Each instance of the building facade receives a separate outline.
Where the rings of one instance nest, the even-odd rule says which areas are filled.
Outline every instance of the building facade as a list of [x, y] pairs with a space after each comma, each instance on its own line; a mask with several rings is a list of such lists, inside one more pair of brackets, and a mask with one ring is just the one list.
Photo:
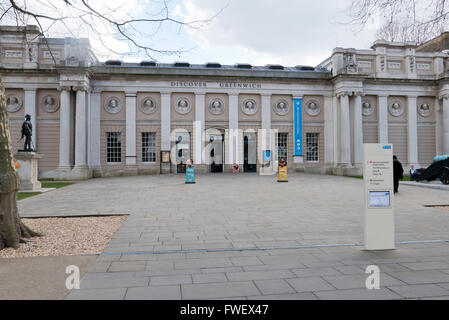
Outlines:
[[394, 152], [405, 166], [423, 167], [429, 165], [436, 154], [449, 154], [449, 100], [448, 55], [440, 50], [433, 52], [422, 50], [413, 43], [393, 43], [377, 40], [370, 50], [335, 48], [329, 58], [316, 67], [270, 65], [259, 67], [243, 64], [226, 66], [216, 63], [193, 65], [187, 63], [161, 64], [150, 61], [131, 63], [116, 61], [100, 62], [92, 52], [87, 39], [44, 39], [35, 26], [19, 28], [2, 26], [0, 30], [0, 75], [5, 86], [14, 152], [21, 148], [20, 131], [25, 114], [31, 114], [33, 126], [33, 145], [42, 157], [39, 161], [39, 175], [44, 178], [73, 179], [115, 175], [155, 174], [171, 172], [183, 172], [187, 160], [191, 158], [200, 172], [231, 172], [235, 163], [244, 172], [268, 172], [277, 166], [277, 159], [286, 158], [290, 170], [343, 175], [361, 175], [363, 143], [392, 143]]

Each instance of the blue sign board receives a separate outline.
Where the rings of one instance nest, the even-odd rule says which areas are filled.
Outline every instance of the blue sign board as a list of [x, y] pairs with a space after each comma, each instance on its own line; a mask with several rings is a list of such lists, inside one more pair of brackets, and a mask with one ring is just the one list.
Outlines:
[[194, 184], [195, 182], [195, 171], [193, 167], [191, 168], [186, 168], [186, 184]]
[[303, 156], [303, 138], [302, 117], [302, 99], [294, 99], [294, 125], [295, 123], [294, 130], [295, 145], [294, 148], [294, 156]]
[[267, 162], [271, 161], [271, 150], [265, 150], [264, 155], [264, 162]]

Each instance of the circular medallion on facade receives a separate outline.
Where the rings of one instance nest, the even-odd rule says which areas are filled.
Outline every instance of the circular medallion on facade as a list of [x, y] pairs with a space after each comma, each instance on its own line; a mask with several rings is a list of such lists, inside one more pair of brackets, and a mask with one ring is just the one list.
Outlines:
[[177, 101], [175, 105], [175, 110], [177, 113], [182, 114], [184, 115], [189, 113], [190, 112], [192, 107], [189, 100], [187, 98], [181, 97], [177, 100]]
[[15, 95], [11, 94], [6, 97], [6, 101], [7, 111], [12, 113], [20, 110], [23, 104], [21, 98]]
[[213, 99], [212, 99], [209, 104], [209, 110], [212, 114], [217, 115], [223, 114], [225, 108], [224, 104], [221, 99], [217, 98]]
[[318, 102], [314, 100], [311, 100], [306, 103], [305, 108], [306, 113], [310, 116], [316, 116], [320, 114], [321, 108]]
[[431, 104], [426, 103], [422, 103], [422, 104], [418, 106], [418, 113], [423, 117], [429, 117], [432, 113], [432, 109], [430, 105]]
[[111, 96], [104, 101], [104, 109], [109, 113], [114, 114], [119, 113], [122, 109], [122, 105], [121, 100], [114, 96]]
[[375, 106], [370, 103], [371, 102], [365, 101], [362, 104], [362, 114], [365, 116], [369, 116], [373, 114], [375, 110]]
[[288, 102], [286, 100], [282, 99], [280, 99], [275, 105], [274, 103], [273, 109], [275, 113], [281, 116], [284, 116], [288, 114], [290, 110], [290, 106]]
[[143, 113], [147, 114], [151, 114], [157, 111], [157, 105], [154, 99], [150, 97], [146, 97], [142, 102], [141, 105], [141, 109]]
[[245, 100], [244, 100], [241, 106], [241, 109], [244, 114], [249, 115], [253, 115], [257, 112], [258, 108], [257, 103], [252, 99], [247, 99]]
[[56, 112], [59, 108], [59, 103], [57, 99], [52, 95], [47, 95], [42, 99], [42, 103], [41, 104], [44, 110], [49, 113], [53, 113]]
[[399, 101], [395, 101], [389, 105], [389, 111], [391, 115], [397, 117], [402, 115], [404, 111], [404, 109], [400, 103]]

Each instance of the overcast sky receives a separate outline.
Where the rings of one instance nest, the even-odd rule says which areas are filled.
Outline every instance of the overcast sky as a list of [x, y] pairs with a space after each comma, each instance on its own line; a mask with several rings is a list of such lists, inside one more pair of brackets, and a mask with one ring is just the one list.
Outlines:
[[[192, 63], [219, 62], [223, 64], [250, 63], [254, 65], [281, 64], [285, 66], [306, 65], [316, 65], [331, 55], [333, 48], [340, 47], [370, 48], [374, 40], [378, 22], [373, 21], [360, 32], [355, 32], [357, 28], [347, 24], [349, 20], [348, 11], [350, 0], [167, 0], [168, 8], [172, 17], [185, 22], [211, 19], [208, 23], [194, 24], [195, 28], [181, 27], [166, 22], [162, 26], [143, 24], [135, 25], [134, 37], [143, 43], [158, 49], [181, 50], [181, 55], [171, 55], [155, 54], [154, 58], [161, 62], [188, 61]], [[118, 58], [127, 61], [137, 61], [150, 59], [143, 54], [129, 54], [130, 49], [126, 43], [118, 41], [107, 24], [96, 24], [93, 32], [75, 20], [68, 21], [72, 34], [67, 34], [62, 26], [53, 27], [47, 36], [54, 37], [68, 36], [89, 37], [99, 59]], [[88, 2], [98, 11], [105, 12], [119, 20], [128, 18], [155, 17], [163, 4], [162, 0], [97, 0]], [[38, 13], [49, 13], [41, 0], [27, 0], [27, 8], [36, 8]], [[46, 0], [65, 11], [70, 15], [70, 6], [63, 7], [60, 0]], [[129, 53], [126, 55], [112, 54], [110, 50], [105, 50], [102, 43], [118, 52]], [[103, 34], [102, 41], [98, 39], [98, 34]], [[36, 24], [31, 18], [28, 24]], [[80, 3], [80, 0], [72, 0], [73, 3]], [[50, 23], [43, 22], [44, 27]]]
[[179, 2], [176, 9], [187, 21], [206, 18], [212, 16], [227, 4], [218, 16], [209, 24], [198, 29], [187, 29], [185, 33], [187, 39], [195, 49], [182, 55], [181, 59], [197, 63], [202, 63], [206, 61], [216, 61], [226, 64], [233, 64], [237, 62], [248, 62], [254, 65], [281, 64], [286, 66], [305, 65], [316, 65], [331, 55], [332, 49], [338, 46], [346, 47], [369, 48], [375, 39], [376, 22], [373, 22], [362, 31], [357, 33], [356, 27], [345, 24], [349, 19], [347, 12], [350, 0], [216, 0], [185, 0]]

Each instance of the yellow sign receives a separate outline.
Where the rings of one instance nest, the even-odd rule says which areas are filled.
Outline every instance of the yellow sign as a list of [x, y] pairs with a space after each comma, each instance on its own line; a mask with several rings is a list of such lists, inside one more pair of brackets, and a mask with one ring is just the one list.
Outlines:
[[279, 166], [278, 178], [278, 182], [288, 182], [287, 177], [287, 166]]
[[170, 152], [168, 151], [161, 151], [162, 155], [162, 163], [169, 163], [170, 161]]

